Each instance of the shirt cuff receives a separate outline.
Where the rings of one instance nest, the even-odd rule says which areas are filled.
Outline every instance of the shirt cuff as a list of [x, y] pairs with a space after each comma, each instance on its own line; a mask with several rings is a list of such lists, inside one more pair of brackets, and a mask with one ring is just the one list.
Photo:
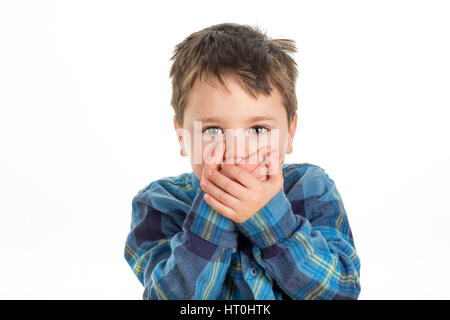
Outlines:
[[237, 241], [238, 231], [233, 221], [225, 217], [214, 209], [205, 201], [203, 197], [205, 193], [200, 187], [192, 203], [192, 205], [183, 224], [183, 230], [191, 232], [210, 242], [224, 247], [233, 248], [237, 248]]
[[273, 245], [280, 241], [290, 237], [292, 233], [298, 223], [293, 212], [292, 211], [291, 204], [282, 188], [267, 204], [251, 217], [242, 223], [237, 224], [238, 229], [249, 238], [250, 241], [256, 246], [262, 249]]

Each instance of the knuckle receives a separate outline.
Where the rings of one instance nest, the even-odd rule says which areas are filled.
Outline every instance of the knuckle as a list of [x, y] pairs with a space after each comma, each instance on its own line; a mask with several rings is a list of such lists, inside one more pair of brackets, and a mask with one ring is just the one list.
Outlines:
[[222, 202], [222, 203], [224, 202], [226, 198], [224, 193], [222, 192], [218, 192], [217, 195], [218, 200]]
[[245, 172], [243, 170], [239, 170], [236, 175], [236, 177], [238, 180], [242, 180], [245, 176]]
[[230, 174], [234, 173], [233, 172], [232, 168], [233, 169], [230, 164], [224, 164], [223, 166], [223, 170], [227, 173]]
[[227, 170], [226, 172], [229, 177], [235, 177], [236, 175], [235, 167], [231, 167], [229, 166], [228, 165]]

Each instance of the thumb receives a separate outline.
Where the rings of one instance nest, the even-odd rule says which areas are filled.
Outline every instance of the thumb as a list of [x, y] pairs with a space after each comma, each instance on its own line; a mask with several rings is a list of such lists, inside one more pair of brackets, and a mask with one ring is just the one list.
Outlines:
[[214, 144], [213, 149], [211, 155], [210, 164], [214, 166], [217, 169], [220, 165], [222, 162], [225, 146], [224, 141], [219, 141]]
[[223, 155], [223, 141], [217, 141], [213, 143], [211, 143], [205, 148], [204, 153], [204, 157], [206, 164], [210, 164], [217, 163], [218, 158], [222, 157]]

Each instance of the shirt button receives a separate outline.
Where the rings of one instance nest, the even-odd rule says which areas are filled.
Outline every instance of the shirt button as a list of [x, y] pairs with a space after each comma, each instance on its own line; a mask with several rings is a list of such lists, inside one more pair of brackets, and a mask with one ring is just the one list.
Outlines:
[[250, 275], [254, 277], [257, 275], [258, 271], [257, 272], [256, 268], [252, 267], [250, 269]]

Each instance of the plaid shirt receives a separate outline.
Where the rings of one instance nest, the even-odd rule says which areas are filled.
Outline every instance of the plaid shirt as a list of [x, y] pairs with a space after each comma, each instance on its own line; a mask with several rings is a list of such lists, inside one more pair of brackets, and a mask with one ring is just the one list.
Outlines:
[[165, 177], [155, 181], [139, 191], [132, 201], [132, 212], [131, 229], [126, 240], [124, 257], [145, 289], [143, 299], [214, 299], [218, 300], [239, 299], [357, 299], [360, 292], [360, 264], [342, 200], [333, 181], [322, 168], [308, 163], [298, 164], [283, 164], [284, 187], [265, 206], [244, 223], [236, 223], [218, 213], [204, 201], [199, 179], [192, 172], [173, 177]]

